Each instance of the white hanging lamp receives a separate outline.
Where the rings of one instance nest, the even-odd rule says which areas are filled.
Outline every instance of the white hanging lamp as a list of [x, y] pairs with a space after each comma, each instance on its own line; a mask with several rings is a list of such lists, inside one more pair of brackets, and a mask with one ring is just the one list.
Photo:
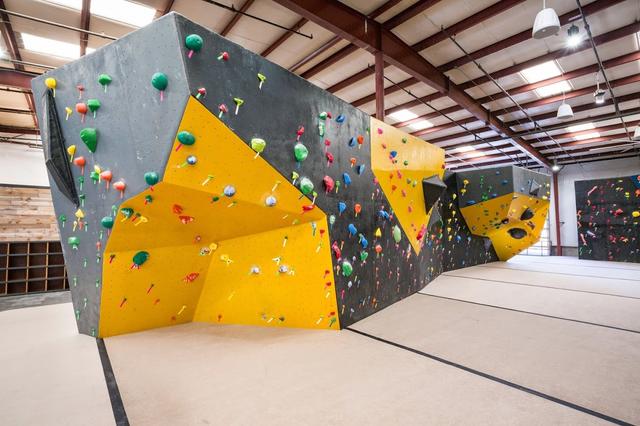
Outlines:
[[563, 91], [563, 99], [562, 103], [559, 107], [557, 113], [557, 119], [562, 120], [566, 120], [570, 119], [574, 117], [574, 114], [572, 108], [569, 104], [566, 103], [565, 98], [565, 94]]
[[637, 126], [634, 132], [633, 139], [635, 141], [640, 141], [640, 125], [638, 126]]
[[560, 22], [558, 16], [553, 8], [546, 8], [546, 0], [543, 0], [543, 8], [536, 16], [533, 28], [532, 35], [533, 39], [541, 39], [558, 34], [560, 27]]

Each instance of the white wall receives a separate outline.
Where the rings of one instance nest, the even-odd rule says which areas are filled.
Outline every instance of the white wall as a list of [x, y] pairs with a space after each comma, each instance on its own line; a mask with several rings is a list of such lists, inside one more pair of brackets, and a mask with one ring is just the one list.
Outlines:
[[[560, 171], [558, 179], [559, 206], [561, 229], [561, 242], [564, 247], [578, 247], [577, 225], [574, 182], [578, 180], [585, 180], [616, 177], [622, 177], [640, 174], [640, 161], [638, 157], [621, 159], [601, 161], [582, 164], [582, 168], [578, 165], [567, 165]], [[552, 245], [557, 245], [555, 218], [555, 205], [552, 200], [550, 211], [551, 239]], [[553, 201], [553, 183], [552, 185], [552, 199]]]
[[0, 184], [39, 186], [44, 186], [48, 187], [49, 183], [42, 149], [4, 143], [0, 143]]

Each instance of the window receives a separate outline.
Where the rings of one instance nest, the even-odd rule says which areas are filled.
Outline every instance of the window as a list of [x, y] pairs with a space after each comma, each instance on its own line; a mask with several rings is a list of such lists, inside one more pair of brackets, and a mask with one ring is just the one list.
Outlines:
[[[22, 41], [25, 49], [35, 52], [65, 58], [75, 59], [80, 57], [80, 48], [78, 43], [69, 43], [25, 33], [21, 33]], [[87, 53], [95, 51], [95, 49], [87, 48]]]
[[[151, 7], [125, 0], [92, 0], [90, 10], [91, 14], [121, 22], [134, 26], [139, 27], [149, 24], [155, 16], [156, 10]], [[80, 11], [82, 7], [82, 0], [46, 0], [49, 2], [72, 8]]]

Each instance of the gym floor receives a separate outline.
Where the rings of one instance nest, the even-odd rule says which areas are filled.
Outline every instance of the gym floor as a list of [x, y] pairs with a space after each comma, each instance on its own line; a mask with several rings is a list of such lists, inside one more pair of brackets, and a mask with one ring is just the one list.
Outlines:
[[77, 334], [69, 298], [58, 294], [32, 308], [33, 302], [0, 302], [0, 384], [0, 398], [4, 425], [40, 424], [225, 425], [440, 424], [639, 424], [640, 416], [640, 264], [585, 261], [567, 257], [517, 257], [512, 260], [448, 272], [420, 292], [340, 332], [231, 326], [195, 323], [109, 338], [101, 341]]

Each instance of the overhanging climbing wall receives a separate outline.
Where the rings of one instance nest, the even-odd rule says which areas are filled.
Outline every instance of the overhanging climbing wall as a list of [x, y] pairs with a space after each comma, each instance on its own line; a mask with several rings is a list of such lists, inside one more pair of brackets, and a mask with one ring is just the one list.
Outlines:
[[580, 259], [603, 260], [640, 263], [640, 175], [635, 175], [627, 177], [580, 181], [575, 181], [577, 219], [578, 229], [578, 253]]
[[173, 13], [99, 50], [33, 81], [55, 207], [64, 247], [78, 327], [82, 333], [106, 336], [192, 321], [331, 329], [343, 328], [423, 288], [442, 271], [496, 259], [485, 237], [471, 234], [459, 214], [455, 176], [444, 180], [444, 151], [381, 122], [276, 65]]

